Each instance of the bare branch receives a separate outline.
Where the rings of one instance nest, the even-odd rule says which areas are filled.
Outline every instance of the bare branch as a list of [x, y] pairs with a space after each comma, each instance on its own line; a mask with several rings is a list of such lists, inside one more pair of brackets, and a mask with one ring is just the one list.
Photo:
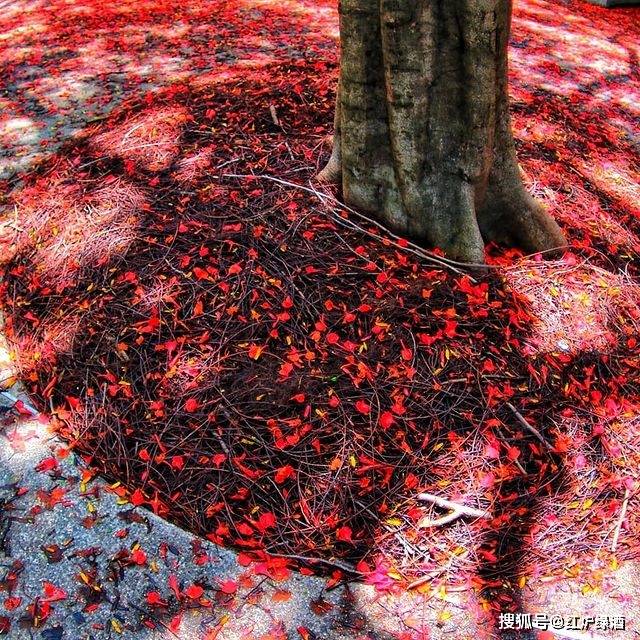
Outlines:
[[506, 403], [509, 408], [514, 414], [519, 423], [527, 430], [533, 434], [537, 439], [549, 449], [554, 449], [550, 442], [544, 438], [540, 431], [539, 431], [529, 423], [515, 407], [513, 404], [508, 402]]
[[421, 493], [416, 496], [416, 499], [425, 502], [429, 502], [443, 509], [449, 509], [451, 513], [436, 519], [423, 518], [418, 525], [419, 528], [441, 526], [452, 522], [461, 517], [465, 516], [475, 518], [492, 519], [491, 513], [485, 510], [481, 510], [456, 503], [430, 493]]
[[628, 506], [630, 495], [629, 489], [626, 487], [622, 505], [615, 529], [611, 546], [611, 551], [615, 553], [617, 546], [619, 537], [621, 530], [622, 525], [625, 518]]

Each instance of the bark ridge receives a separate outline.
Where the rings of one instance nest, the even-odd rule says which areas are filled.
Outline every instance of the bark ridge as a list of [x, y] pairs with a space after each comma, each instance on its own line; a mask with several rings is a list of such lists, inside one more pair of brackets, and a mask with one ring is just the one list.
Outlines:
[[507, 79], [507, 54], [512, 0], [340, 0], [341, 64], [336, 104], [333, 152], [319, 179], [341, 183], [346, 203], [375, 215], [391, 229], [425, 245], [440, 247], [449, 257], [470, 262], [484, 262], [484, 242], [492, 240], [516, 245], [531, 253], [565, 246], [565, 240], [558, 226], [541, 205], [526, 191], [517, 161], [510, 122]]

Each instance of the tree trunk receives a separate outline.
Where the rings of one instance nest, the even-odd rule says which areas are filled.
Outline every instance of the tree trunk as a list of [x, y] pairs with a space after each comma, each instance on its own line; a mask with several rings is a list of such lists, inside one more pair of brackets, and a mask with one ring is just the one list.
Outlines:
[[342, 183], [345, 202], [374, 215], [391, 229], [425, 245], [440, 247], [451, 258], [472, 262], [484, 262], [484, 241], [508, 242], [531, 252], [561, 247], [566, 243], [557, 224], [525, 190], [517, 162], [509, 115], [507, 85], [507, 52], [512, 0], [340, 0], [341, 61], [332, 158], [318, 178]]

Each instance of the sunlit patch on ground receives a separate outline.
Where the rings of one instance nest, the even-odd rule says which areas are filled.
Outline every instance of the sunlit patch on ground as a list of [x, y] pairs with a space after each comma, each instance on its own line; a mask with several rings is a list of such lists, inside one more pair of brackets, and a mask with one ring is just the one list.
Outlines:
[[574, 260], [555, 262], [529, 261], [503, 270], [505, 282], [524, 303], [531, 318], [529, 353], [558, 352], [576, 355], [582, 352], [595, 351], [605, 351], [615, 345], [618, 340], [634, 340], [640, 326], [640, 289], [633, 280], [621, 274], [617, 275], [587, 264], [579, 264]]
[[47, 450], [47, 443], [56, 436], [50, 429], [46, 421], [35, 420], [23, 421], [19, 424], [14, 424], [4, 430], [0, 442], [0, 451], [3, 458], [16, 459], [25, 466], [38, 463], [42, 456]]
[[180, 134], [185, 122], [189, 118], [187, 109], [174, 108], [151, 109], [113, 129], [92, 137], [91, 141], [98, 154], [110, 157], [120, 157], [125, 164], [125, 170], [133, 173], [135, 164], [140, 169], [150, 171], [160, 171], [168, 168], [180, 151]]
[[[49, 427], [49, 420], [43, 415], [38, 416], [37, 412], [26, 395], [22, 392], [15, 364], [15, 360], [3, 336], [0, 334], [0, 454], [5, 459], [19, 459], [21, 464], [35, 463], [47, 449], [46, 444], [56, 436]], [[18, 422], [4, 414], [11, 410], [20, 417]], [[0, 329], [5, 330], [4, 322], [0, 316]]]
[[37, 137], [37, 133], [33, 131], [34, 123], [28, 118], [6, 118], [0, 131], [1, 135], [5, 136], [8, 141], [15, 145], [24, 144]]
[[[569, 192], [555, 199], [555, 207], [556, 217], [560, 222], [580, 229], [591, 238], [598, 239], [607, 246], [619, 248], [623, 252], [631, 252], [636, 255], [640, 250], [640, 239], [637, 234], [630, 231], [629, 227], [623, 223], [615, 213], [604, 210], [598, 197], [580, 185], [572, 185]], [[611, 192], [619, 191], [613, 182], [606, 185]], [[629, 199], [630, 204], [634, 201], [635, 195], [631, 193]], [[585, 169], [585, 175], [589, 175], [589, 169]]]
[[[622, 402], [637, 393], [638, 266], [639, 237], [632, 77], [636, 67], [632, 24], [638, 12], [622, 11], [618, 21], [582, 2], [517, 2], [513, 36], [511, 87], [518, 149], [531, 190], [548, 204], [567, 232], [572, 252], [559, 261], [522, 260], [518, 252], [490, 248], [493, 269], [488, 277], [448, 272], [354, 220], [307, 191], [254, 177], [257, 173], [307, 185], [327, 151], [337, 70], [335, 2], [138, 2], [18, 3], [26, 13], [8, 12], [0, 53], [8, 71], [0, 134], [7, 174], [19, 165], [28, 170], [9, 183], [0, 225], [1, 297], [17, 364], [41, 406], [52, 410], [55, 425], [87, 462], [123, 484], [120, 494], [215, 541], [255, 552], [303, 553], [357, 566], [381, 592], [416, 581], [493, 588], [519, 581], [524, 566], [538, 573], [571, 566], [575, 553], [596, 554], [621, 509], [637, 432], [637, 409]], [[415, 498], [423, 490], [490, 513], [491, 518], [459, 519], [445, 527], [428, 525], [443, 511]], [[630, 518], [621, 530], [619, 552], [631, 557], [638, 521]], [[597, 516], [577, 523], [591, 529], [583, 547], [571, 547], [576, 512]], [[556, 539], [558, 551], [529, 562]]]
[[144, 201], [144, 196], [139, 188], [120, 178], [110, 177], [92, 193], [83, 194], [80, 185], [71, 182], [64, 176], [50, 176], [46, 180], [25, 191], [19, 208], [14, 209], [14, 214], [0, 223], [0, 246], [4, 248], [3, 263], [13, 255], [30, 253], [30, 268], [22, 270], [24, 277], [30, 279], [33, 285], [45, 287], [49, 291], [61, 292], [67, 287], [75, 285], [86, 268], [106, 263], [119, 255], [124, 255], [134, 237], [139, 221], [138, 212]]
[[[21, 144], [16, 147], [14, 135], [4, 135], [0, 119], [0, 179], [28, 169], [43, 157], [43, 150], [53, 150], [76, 132], [75, 124], [103, 116], [125, 99], [177, 83], [215, 83], [235, 67], [243, 73], [267, 67], [288, 57], [292, 60], [335, 56], [337, 29], [336, 8], [332, 2], [291, 1], [285, 6], [275, 2], [195, 3], [125, 0], [114, 5], [95, 2], [77, 3], [18, 0], [0, 16], [0, 65], [4, 73], [0, 84], [4, 90], [0, 103], [3, 118], [10, 121], [27, 117], [34, 120]], [[292, 40], [291, 32], [299, 28], [301, 37]]]
[[[581, 159], [576, 163], [576, 167], [587, 180], [599, 190], [609, 193], [611, 197], [624, 204], [630, 215], [640, 221], [640, 204], [638, 180], [633, 167], [623, 160], [618, 160], [614, 157], [610, 160], [599, 162], [595, 159]], [[633, 236], [628, 230], [627, 246], [637, 251], [640, 240], [637, 234]], [[630, 240], [631, 236], [635, 240]]]
[[203, 177], [204, 173], [211, 165], [211, 157], [216, 147], [213, 146], [208, 148], [206, 147], [183, 157], [178, 162], [174, 174], [176, 180], [180, 182], [189, 183]]
[[[640, 437], [640, 407], [632, 401], [617, 402], [602, 398], [599, 392], [585, 390], [593, 402], [593, 415], [578, 413], [567, 417], [559, 424], [565, 455], [565, 477], [555, 491], [540, 501], [538, 523], [531, 529], [531, 541], [536, 553], [544, 555], [560, 555], [567, 560], [550, 573], [561, 576], [579, 577], [583, 585], [583, 593], [591, 593], [603, 589], [602, 580], [611, 569], [619, 566], [618, 558], [628, 554], [630, 541], [625, 534], [630, 531], [637, 531], [640, 525], [637, 510], [628, 504], [637, 487], [640, 454], [637, 444]], [[534, 561], [529, 568], [537, 578], [541, 576], [540, 565]], [[588, 553], [594, 549], [599, 551], [595, 554]]]

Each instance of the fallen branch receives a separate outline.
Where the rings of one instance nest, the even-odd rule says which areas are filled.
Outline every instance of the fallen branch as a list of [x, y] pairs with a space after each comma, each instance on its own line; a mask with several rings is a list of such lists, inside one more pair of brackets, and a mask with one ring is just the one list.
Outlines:
[[[523, 476], [527, 476], [528, 475], [526, 470], [522, 465], [518, 459], [516, 458], [513, 462], [514, 464], [523, 475]], [[508, 440], [504, 433], [498, 428], [496, 428], [496, 430], [501, 439], [506, 442]]]
[[524, 417], [515, 407], [512, 403], [507, 402], [507, 407], [511, 410], [518, 421], [523, 427], [531, 433], [543, 444], [549, 449], [553, 449], [553, 447], [549, 441], [545, 439], [541, 432], [531, 425]]
[[280, 126], [280, 122], [278, 118], [276, 109], [274, 105], [270, 105], [269, 109], [274, 125], [279, 127]]
[[485, 510], [481, 510], [456, 503], [430, 493], [422, 493], [415, 496], [418, 501], [429, 502], [441, 508], [451, 510], [451, 513], [433, 520], [425, 518], [419, 522], [418, 527], [422, 528], [440, 526], [447, 524], [461, 517], [466, 516], [474, 518], [492, 519], [491, 513]]
[[611, 552], [615, 552], [617, 547], [619, 537], [621, 530], [622, 525], [625, 518], [628, 506], [630, 495], [629, 489], [626, 487], [622, 505], [615, 529], [611, 546]]
[[[486, 271], [494, 267], [490, 265], [469, 263], [462, 263], [439, 256], [411, 242], [404, 239], [385, 228], [382, 224], [348, 207], [331, 195], [299, 184], [267, 175], [237, 174], [222, 174], [224, 178], [259, 180], [266, 180], [285, 186], [297, 189], [316, 196], [322, 202], [328, 200], [367, 223], [374, 226], [382, 231], [396, 242], [390, 242], [394, 246], [442, 268], [446, 268], [458, 274], [462, 274], [473, 268]], [[369, 236], [379, 240], [383, 238], [368, 231], [352, 221], [348, 221], [351, 227]], [[396, 244], [400, 239], [404, 244]], [[341, 218], [343, 224], [348, 222]], [[474, 283], [476, 281], [469, 276]]]
[[291, 554], [273, 553], [268, 551], [266, 552], [273, 556], [293, 560], [299, 562], [307, 563], [311, 565], [317, 564], [321, 564], [338, 569], [346, 573], [361, 577], [364, 577], [364, 574], [349, 563], [334, 559], [327, 559], [319, 557]]

